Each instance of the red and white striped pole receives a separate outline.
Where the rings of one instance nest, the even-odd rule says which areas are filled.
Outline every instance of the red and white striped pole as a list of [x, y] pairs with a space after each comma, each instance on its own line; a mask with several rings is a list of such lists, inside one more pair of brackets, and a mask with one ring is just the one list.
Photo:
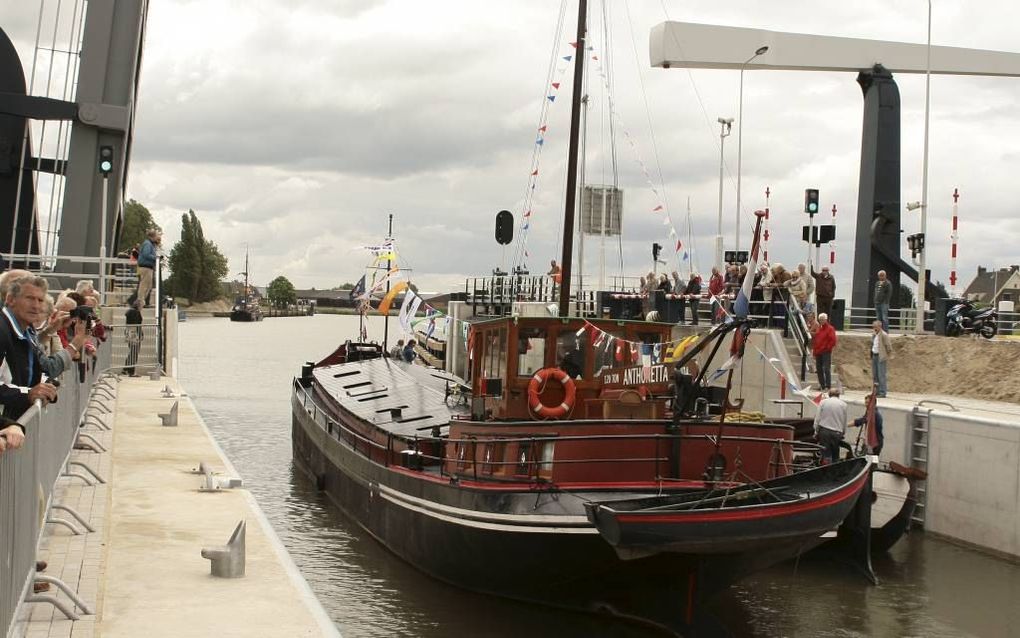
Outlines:
[[958, 231], [958, 204], [959, 194], [958, 189], [954, 188], [953, 199], [954, 201], [952, 215], [951, 252], [950, 291], [950, 296], [956, 299], [957, 267], [957, 253]]
[[769, 231], [769, 224], [770, 210], [769, 206], [770, 194], [770, 188], [766, 187], [765, 195], [766, 199], [763, 234], [763, 261], [767, 263], [768, 261], [768, 242], [770, 234]]
[[[834, 241], [830, 243], [830, 266], [835, 265], [835, 246]], [[833, 204], [832, 211], [832, 218], [831, 222], [834, 227], [836, 223], [836, 216], [837, 208], [835, 204]]]

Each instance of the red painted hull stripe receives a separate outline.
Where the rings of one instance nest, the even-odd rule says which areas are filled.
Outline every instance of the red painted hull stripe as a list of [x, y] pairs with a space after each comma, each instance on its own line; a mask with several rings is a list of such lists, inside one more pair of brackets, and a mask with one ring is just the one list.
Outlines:
[[866, 471], [857, 481], [827, 496], [806, 501], [742, 511], [700, 511], [652, 515], [630, 514], [622, 514], [615, 516], [619, 523], [650, 523], [695, 524], [707, 522], [753, 520], [786, 516], [828, 507], [856, 496], [859, 492], [867, 478], [868, 473]]

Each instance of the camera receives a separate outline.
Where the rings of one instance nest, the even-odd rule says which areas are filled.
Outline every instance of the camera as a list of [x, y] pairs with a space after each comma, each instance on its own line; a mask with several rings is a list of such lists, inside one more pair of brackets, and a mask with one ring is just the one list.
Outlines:
[[91, 329], [96, 319], [93, 307], [85, 305], [80, 305], [69, 312], [69, 315], [72, 320], [84, 322], [86, 329]]

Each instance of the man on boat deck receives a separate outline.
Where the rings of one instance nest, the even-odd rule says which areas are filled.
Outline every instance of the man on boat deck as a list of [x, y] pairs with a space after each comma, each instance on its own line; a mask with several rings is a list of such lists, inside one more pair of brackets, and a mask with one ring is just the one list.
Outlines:
[[403, 355], [404, 339], [399, 339], [394, 346], [390, 349], [389, 354], [390, 358], [397, 359], [401, 359]]
[[840, 444], [843, 440], [846, 431], [847, 417], [847, 405], [840, 397], [841, 392], [839, 388], [830, 388], [829, 397], [820, 402], [814, 421], [814, 427], [817, 440], [822, 449], [823, 462], [832, 463], [839, 461]]

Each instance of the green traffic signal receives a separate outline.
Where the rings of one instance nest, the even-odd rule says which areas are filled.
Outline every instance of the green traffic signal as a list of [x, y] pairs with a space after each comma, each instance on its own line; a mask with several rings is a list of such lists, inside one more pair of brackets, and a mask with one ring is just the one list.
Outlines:
[[819, 212], [819, 193], [818, 189], [805, 189], [805, 212], [811, 215], [815, 214]]
[[98, 168], [100, 173], [104, 176], [108, 176], [113, 169], [113, 159], [114, 155], [113, 146], [105, 145], [99, 147], [99, 161]]

